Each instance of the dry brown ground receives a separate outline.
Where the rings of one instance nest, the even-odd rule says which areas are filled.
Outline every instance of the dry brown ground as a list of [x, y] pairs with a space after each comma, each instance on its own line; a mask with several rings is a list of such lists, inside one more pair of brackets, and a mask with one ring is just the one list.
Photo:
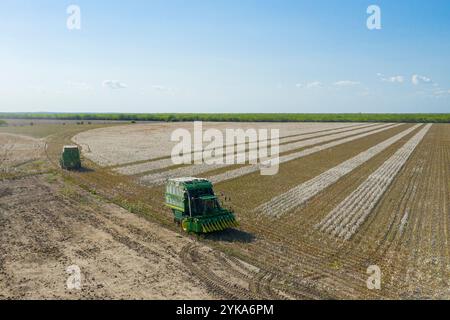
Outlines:
[[45, 141], [41, 139], [25, 136], [0, 132], [0, 179], [4, 178], [31, 175], [31, 174], [42, 171], [46, 166], [47, 170], [49, 166], [43, 161], [45, 152], [44, 154]]
[[39, 158], [43, 156], [44, 141], [40, 139], [37, 139], [29, 137], [6, 133], [0, 133], [0, 168], [4, 169], [9, 168], [16, 167], [31, 161]]
[[[192, 299], [243, 298], [251, 276], [259, 270], [238, 260], [231, 260], [220, 253], [193, 240], [148, 221], [115, 205], [106, 203], [86, 192], [53, 176], [39, 175], [32, 177], [0, 181], [0, 298], [41, 299], [63, 298], [67, 299], [90, 298], [113, 299]], [[68, 290], [66, 283], [69, 276], [65, 269], [72, 265], [80, 266], [81, 273], [81, 290]], [[208, 282], [208, 277], [228, 283], [229, 289], [225, 291]], [[249, 298], [258, 296], [248, 295]]]

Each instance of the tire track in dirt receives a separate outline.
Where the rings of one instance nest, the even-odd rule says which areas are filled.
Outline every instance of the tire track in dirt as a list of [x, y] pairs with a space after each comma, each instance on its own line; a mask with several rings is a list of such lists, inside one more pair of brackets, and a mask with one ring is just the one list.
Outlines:
[[[90, 208], [85, 208], [92, 213], [89, 218], [89, 223], [108, 233], [117, 241], [123, 244], [147, 258], [152, 258], [157, 260], [162, 258], [157, 255], [152, 249], [148, 250], [143, 248], [148, 247], [148, 236], [140, 229], [125, 223], [116, 217], [110, 215], [102, 214], [101, 218], [97, 216], [94, 210]], [[204, 267], [196, 265], [194, 271], [190, 270], [190, 274], [197, 277], [200, 283], [204, 280], [204, 274], [207, 274], [207, 280], [206, 282], [213, 293], [219, 293], [224, 295], [218, 297], [232, 297], [236, 299], [272, 298], [279, 297], [274, 295], [268, 296], [263, 294], [262, 291], [248, 292], [244, 289], [242, 289], [226, 280], [226, 278], [218, 276], [211, 272], [208, 265]], [[181, 255], [182, 261], [189, 263], [188, 258], [192, 260], [192, 256], [197, 254], [196, 251], [197, 247], [191, 243], [188, 243], [181, 252], [181, 254], [173, 250], [167, 250], [171, 255], [175, 263]], [[238, 277], [253, 283], [255, 278], [240, 271], [228, 261], [228, 258], [222, 257], [223, 253], [214, 252], [215, 257], [220, 257], [221, 262], [227, 262], [226, 265], [230, 268], [225, 270], [234, 274]], [[106, 221], [110, 221], [124, 230], [114, 230], [110, 227], [105, 227]], [[132, 240], [123, 234], [133, 233], [140, 241]], [[244, 265], [236, 259], [232, 261], [239, 264], [242, 269]], [[225, 284], [225, 289], [221, 284]], [[221, 291], [217, 289], [221, 287]], [[166, 244], [169, 249], [169, 244]], [[67, 201], [71, 201], [69, 198]]]
[[[274, 281], [275, 275], [271, 272], [266, 271], [261, 269], [257, 272], [248, 270], [248, 267], [245, 266], [242, 261], [232, 256], [228, 256], [225, 258], [224, 254], [217, 252], [216, 257], [220, 262], [235, 274], [239, 277], [248, 281], [249, 285], [249, 290], [255, 294], [266, 299], [274, 300], [286, 299], [287, 294], [282, 294], [275, 292], [277, 285]], [[240, 271], [245, 270], [247, 271]]]
[[[260, 265], [272, 270], [280, 282], [291, 284], [293, 288], [287, 292], [303, 299], [324, 299], [362, 297], [361, 291], [364, 281], [356, 279], [354, 275], [346, 274], [331, 270], [316, 257], [315, 252], [303, 250], [299, 248], [304, 242], [299, 242], [294, 246], [286, 245], [282, 252], [274, 247], [280, 244], [269, 243], [273, 248], [265, 246], [256, 246], [251, 248], [252, 256], [247, 258], [255, 265]], [[318, 247], [317, 256], [322, 254]]]
[[191, 243], [183, 247], [181, 255], [182, 260], [192, 275], [199, 277], [209, 290], [218, 296], [233, 300], [246, 299], [252, 300], [253, 299], [260, 299], [259, 293], [254, 293], [250, 291], [231, 283], [227, 280], [220, 277], [210, 270], [210, 266], [205, 266], [202, 262], [202, 258], [197, 245]]

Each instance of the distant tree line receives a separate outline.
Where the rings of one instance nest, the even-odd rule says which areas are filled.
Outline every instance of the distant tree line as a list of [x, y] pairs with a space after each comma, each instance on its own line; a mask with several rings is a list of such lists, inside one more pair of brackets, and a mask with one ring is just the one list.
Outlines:
[[212, 121], [235, 122], [388, 122], [427, 123], [450, 123], [450, 114], [422, 114], [416, 113], [396, 114], [392, 113], [378, 114], [359, 113], [325, 114], [267, 113], [219, 113], [215, 114], [199, 113], [179, 113], [169, 114], [165, 113], [151, 114], [123, 113], [0, 113], [0, 118], [7, 119], [41, 119], [74, 120], [84, 121], [91, 120], [141, 121], [163, 121], [167, 122], [190, 121]]

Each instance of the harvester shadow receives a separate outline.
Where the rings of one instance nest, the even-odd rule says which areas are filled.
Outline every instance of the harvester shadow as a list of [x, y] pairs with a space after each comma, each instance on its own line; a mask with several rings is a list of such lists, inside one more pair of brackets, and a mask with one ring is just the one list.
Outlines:
[[90, 173], [95, 171], [94, 169], [83, 167], [82, 167], [76, 171], [79, 173]]
[[226, 230], [212, 233], [205, 235], [205, 239], [216, 241], [230, 242], [249, 243], [254, 242], [256, 238], [253, 234], [241, 230], [233, 229], [228, 229]]

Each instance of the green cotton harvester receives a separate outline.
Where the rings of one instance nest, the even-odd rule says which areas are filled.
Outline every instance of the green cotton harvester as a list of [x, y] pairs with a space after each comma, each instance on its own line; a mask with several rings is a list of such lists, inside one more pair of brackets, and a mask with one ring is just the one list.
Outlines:
[[233, 213], [226, 209], [222, 208], [217, 197], [215, 196], [212, 183], [205, 179], [188, 177], [186, 178], [178, 178], [168, 180], [166, 187], [165, 199], [166, 205], [172, 209], [174, 216], [174, 221], [182, 226], [184, 232], [205, 233], [220, 231], [237, 226], [238, 224]]
[[68, 170], [78, 170], [81, 168], [81, 164], [80, 153], [78, 146], [64, 146], [63, 149], [60, 159], [60, 162], [61, 168]]

